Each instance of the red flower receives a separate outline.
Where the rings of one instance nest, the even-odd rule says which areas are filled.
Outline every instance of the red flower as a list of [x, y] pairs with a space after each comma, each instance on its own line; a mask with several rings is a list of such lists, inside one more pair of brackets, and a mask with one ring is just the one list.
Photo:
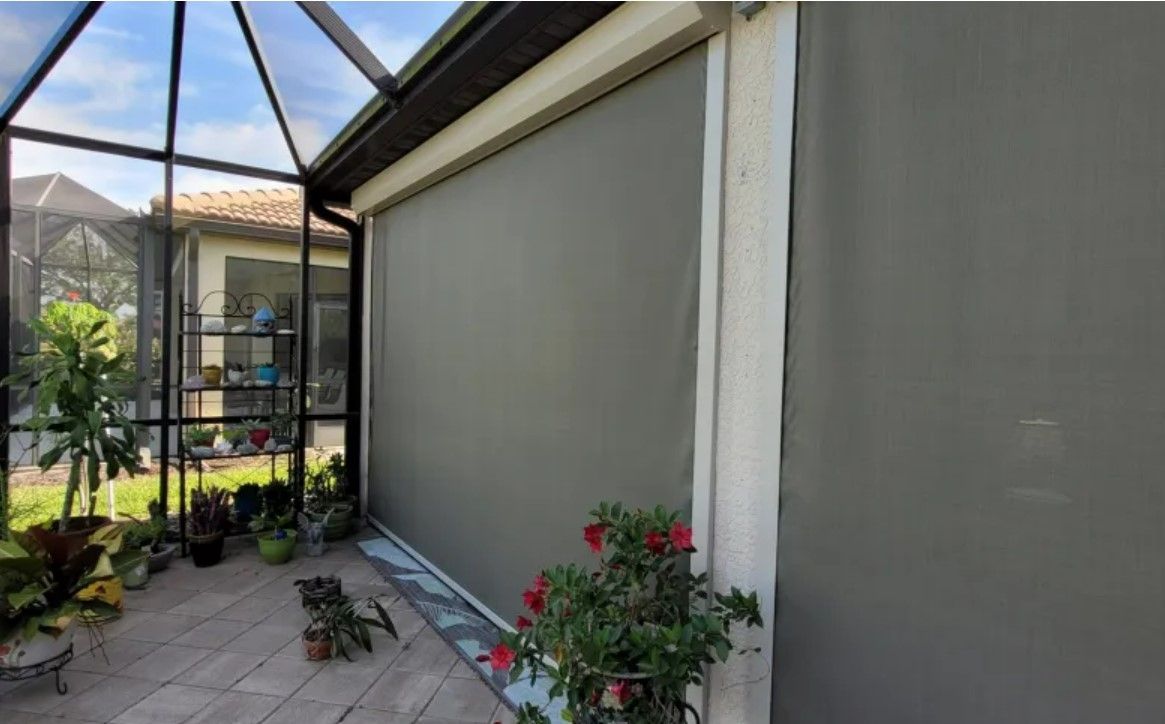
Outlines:
[[608, 526], [601, 524], [590, 524], [584, 527], [584, 538], [591, 550], [595, 553], [601, 553], [603, 548], [603, 536]]
[[540, 594], [544, 595], [548, 592], [550, 585], [549, 581], [542, 573], [535, 577], [534, 588], [533, 590]]
[[673, 525], [669, 532], [669, 538], [675, 549], [689, 552], [695, 550], [692, 544], [693, 530], [689, 527], [685, 527], [680, 521], [676, 521]]
[[656, 555], [661, 555], [665, 553], [667, 540], [660, 532], [652, 530], [645, 535], [644, 541], [647, 548], [650, 552]]
[[81, 294], [76, 291], [70, 291], [66, 293], [66, 296], [69, 301], [76, 302], [81, 299]]
[[540, 615], [545, 610], [546, 602], [544, 593], [536, 589], [528, 589], [522, 593], [524, 605], [536, 615]]
[[517, 618], [515, 626], [518, 631], [526, 630], [532, 627], [533, 623], [528, 619], [523, 616], [519, 615]]
[[495, 671], [502, 670], [508, 670], [516, 659], [516, 653], [503, 643], [497, 645], [490, 651], [489, 658], [491, 666]]
[[632, 694], [630, 685], [624, 681], [619, 681], [609, 685], [607, 689], [617, 700], [620, 705], [624, 704], [631, 698]]

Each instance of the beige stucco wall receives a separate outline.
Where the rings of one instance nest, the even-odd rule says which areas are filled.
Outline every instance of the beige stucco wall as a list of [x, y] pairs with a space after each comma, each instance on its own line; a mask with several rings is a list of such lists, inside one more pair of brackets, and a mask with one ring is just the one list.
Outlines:
[[[769, 504], [776, 482], [766, 470], [765, 453], [775, 442], [765, 438], [766, 423], [761, 403], [765, 385], [781, 368], [773, 365], [764, 348], [772, 301], [766, 298], [774, 262], [771, 256], [774, 224], [773, 196], [772, 137], [776, 12], [772, 3], [749, 21], [734, 14], [729, 34], [723, 225], [714, 520], [713, 573], [715, 588], [725, 591], [730, 585], [757, 589], [771, 612], [772, 587], [771, 552], [762, 549], [770, 543], [774, 513]], [[743, 646], [764, 646], [764, 655], [739, 658], [713, 668], [708, 691], [710, 722], [717, 724], [768, 722], [772, 625], [771, 615], [766, 615], [765, 630], [737, 640]]]

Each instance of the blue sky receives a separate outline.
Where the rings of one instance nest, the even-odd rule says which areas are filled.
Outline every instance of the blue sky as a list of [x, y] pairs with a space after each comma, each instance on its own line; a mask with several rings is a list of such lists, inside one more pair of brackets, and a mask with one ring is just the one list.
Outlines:
[[[160, 149], [164, 136], [172, 12], [171, 3], [106, 2], [16, 119], [14, 123]], [[187, 12], [176, 146], [179, 152], [291, 171], [292, 162], [228, 2], [189, 2]], [[275, 83], [287, 109], [297, 149], [308, 162], [374, 94], [374, 90], [293, 2], [248, 2], [264, 52], [274, 70]], [[162, 191], [159, 165], [18, 141], [14, 146], [14, 173], [19, 176], [61, 171], [128, 208], [145, 208], [151, 196]], [[458, 5], [453, 2], [338, 2], [331, 5], [391, 71], [397, 71]], [[24, 3], [0, 3], [0, 44], [14, 48], [39, 44], [61, 11]], [[190, 169], [178, 169], [175, 184], [176, 192], [266, 187], [274, 184]], [[10, 51], [0, 62], [0, 89], [4, 90], [22, 53]]]

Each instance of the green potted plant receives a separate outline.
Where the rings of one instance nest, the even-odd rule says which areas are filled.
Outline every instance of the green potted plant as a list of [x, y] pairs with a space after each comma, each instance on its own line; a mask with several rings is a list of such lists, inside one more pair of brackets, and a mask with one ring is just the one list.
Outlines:
[[264, 514], [267, 519], [273, 522], [276, 527], [287, 528], [292, 525], [292, 510], [293, 496], [291, 488], [284, 479], [277, 478], [265, 485], [262, 490]]
[[211, 425], [206, 426], [195, 424], [186, 428], [184, 432], [184, 438], [188, 449], [192, 450], [195, 448], [210, 448], [213, 455], [213, 447], [215, 439], [219, 432], [219, 427]]
[[241, 524], [245, 524], [251, 521], [254, 517], [259, 516], [262, 510], [262, 488], [256, 483], [245, 483], [237, 488], [233, 496], [233, 505], [236, 521]]
[[[534, 620], [518, 617], [515, 633], [502, 634], [502, 642], [479, 660], [489, 661], [495, 670], [510, 670], [512, 682], [526, 674], [550, 678], [550, 698], [565, 702], [562, 719], [591, 723], [654, 724], [685, 721], [687, 687], [702, 684], [706, 665], [726, 660], [733, 648], [729, 635], [733, 625], [762, 626], [756, 593], [745, 594], [736, 589], [708, 598], [706, 576], [687, 573], [687, 557], [693, 552], [692, 529], [684, 525], [679, 514], [658, 507], [653, 511], [627, 510], [620, 504], [604, 503], [590, 514], [594, 521], [583, 529], [583, 538], [600, 559], [596, 572], [575, 564], [560, 565], [542, 572], [522, 597]], [[519, 711], [518, 722], [548, 724], [552, 720], [545, 707], [527, 704]]]
[[323, 521], [327, 517], [324, 536], [326, 541], [338, 540], [350, 533], [353, 526], [354, 498], [346, 493], [347, 477], [343, 455], [335, 452], [314, 469], [309, 469], [306, 475], [306, 485], [308, 496], [309, 517], [316, 522]]
[[226, 426], [223, 431], [223, 438], [233, 446], [231, 447], [237, 447], [248, 440], [249, 436], [248, 430], [242, 426]]
[[121, 534], [123, 546], [128, 549], [144, 550], [148, 556], [147, 561], [150, 575], [169, 567], [171, 559], [174, 555], [175, 545], [164, 541], [167, 533], [167, 520], [162, 513], [162, 506], [155, 500], [149, 500], [149, 521], [142, 521], [132, 518], [122, 530]]
[[75, 551], [51, 551], [30, 535], [14, 534], [12, 540], [0, 540], [0, 670], [33, 666], [50, 661], [69, 650], [78, 621], [85, 616], [98, 619], [118, 614], [117, 610], [105, 601], [83, 598], [81, 593], [114, 577], [106, 547], [99, 544], [88, 544]]
[[287, 412], [281, 412], [272, 416], [271, 421], [271, 428], [274, 440], [277, 446], [293, 445], [295, 441], [296, 416]]
[[263, 449], [271, 434], [271, 427], [269, 423], [256, 418], [252, 419], [243, 420], [243, 424], [248, 431], [249, 439], [250, 443], [261, 450]]
[[212, 486], [206, 492], [196, 489], [191, 491], [190, 510], [188, 521], [190, 528], [189, 540], [191, 556], [196, 567], [206, 567], [214, 565], [221, 560], [226, 529], [229, 522], [230, 498], [228, 491]]
[[[394, 638], [398, 638], [395, 628], [387, 612], [380, 603], [372, 597], [356, 601], [342, 595], [317, 606], [306, 607], [310, 622], [301, 636], [308, 660], [326, 660], [338, 654], [351, 661], [348, 649], [353, 643], [371, 654], [372, 649], [371, 628], [381, 628]], [[375, 617], [368, 615], [370, 608]]]
[[261, 556], [267, 564], [276, 565], [283, 564], [290, 560], [294, 552], [297, 535], [295, 531], [289, 531], [280, 527], [269, 533], [262, 533], [257, 536], [259, 551]]
[[[22, 398], [35, 391], [31, 405], [32, 415], [24, 424], [42, 451], [37, 465], [46, 472], [63, 459], [70, 467], [59, 519], [48, 524], [63, 537], [54, 545], [65, 545], [68, 553], [83, 549], [90, 534], [109, 522], [109, 518], [95, 515], [96, 497], [103, 478], [115, 479], [123, 470], [134, 476], [139, 462], [137, 447], [138, 428], [128, 416], [124, 391], [134, 380], [128, 371], [126, 357], [115, 349], [116, 328], [113, 316], [85, 302], [50, 302], [41, 317], [27, 323], [39, 340], [38, 351], [21, 355], [20, 370], [4, 379], [0, 385], [24, 387]], [[73, 516], [74, 503], [79, 500], [80, 516]]]

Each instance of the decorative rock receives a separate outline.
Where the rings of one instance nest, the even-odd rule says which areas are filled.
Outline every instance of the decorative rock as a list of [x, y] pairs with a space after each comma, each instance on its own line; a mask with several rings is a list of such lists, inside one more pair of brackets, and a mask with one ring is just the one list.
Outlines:
[[283, 453], [284, 452], [290, 452], [294, 449], [293, 445], [287, 444], [278, 445], [275, 449], [275, 452]]
[[210, 458], [215, 456], [215, 449], [207, 446], [194, 446], [190, 448], [190, 454], [192, 458], [201, 459]]
[[214, 448], [215, 452], [220, 455], [225, 455], [233, 452], [233, 447], [230, 442], [224, 440], [217, 444]]
[[277, 447], [275, 442], [273, 438], [269, 438], [264, 445], [263, 449], [268, 452], [274, 452]]
[[226, 330], [225, 325], [221, 319], [212, 318], [204, 320], [201, 326], [201, 332], [207, 334], [223, 334]]
[[240, 454], [248, 455], [256, 453], [260, 450], [258, 447], [248, 442], [246, 442], [239, 445], [236, 449]]
[[235, 334], [239, 334], [243, 333], [247, 331], [247, 324], [240, 324], [232, 327], [230, 331]]

